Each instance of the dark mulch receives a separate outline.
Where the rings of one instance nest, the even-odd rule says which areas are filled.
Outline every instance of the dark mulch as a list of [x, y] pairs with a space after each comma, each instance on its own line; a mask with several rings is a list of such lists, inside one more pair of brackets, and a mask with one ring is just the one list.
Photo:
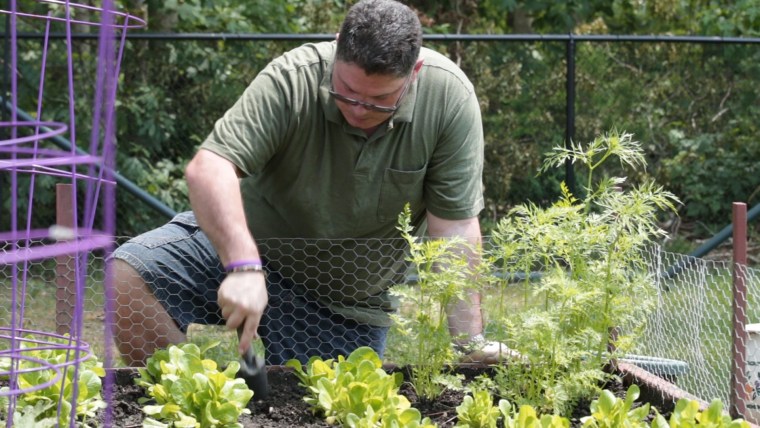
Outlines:
[[[318, 415], [314, 415], [303, 400], [305, 390], [298, 384], [298, 380], [291, 371], [277, 369], [269, 370], [270, 395], [264, 400], [252, 400], [249, 405], [252, 415], [243, 415], [240, 420], [244, 427], [273, 428], [291, 428], [295, 427], [318, 428], [330, 427]], [[141, 426], [143, 415], [137, 399], [145, 394], [142, 388], [133, 385], [132, 380], [136, 375], [130, 372], [120, 372], [111, 399], [113, 411], [113, 426], [129, 428]], [[424, 416], [428, 417], [441, 428], [453, 427], [456, 423], [456, 408], [462, 401], [464, 393], [448, 390], [435, 401], [419, 401], [411, 386], [405, 383], [400, 390]], [[589, 403], [580, 403], [570, 418], [572, 426], [580, 426], [580, 418], [588, 413]], [[619, 396], [624, 396], [626, 387], [621, 382], [605, 386]], [[466, 369], [464, 374], [466, 379], [470, 379], [479, 372], [474, 369]], [[660, 408], [661, 413], [667, 416], [673, 408]]]

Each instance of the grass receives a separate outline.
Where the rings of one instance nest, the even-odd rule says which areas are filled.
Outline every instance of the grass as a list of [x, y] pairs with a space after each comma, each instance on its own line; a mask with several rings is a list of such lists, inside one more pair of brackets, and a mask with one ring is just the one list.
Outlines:
[[[25, 329], [49, 333], [56, 333], [57, 327], [56, 315], [57, 315], [56, 281], [58, 277], [74, 278], [73, 273], [61, 273], [56, 271], [56, 264], [52, 259], [43, 262], [30, 264], [25, 272], [19, 269], [14, 279], [14, 272], [7, 266], [0, 270], [0, 301], [11, 303], [13, 295], [13, 285], [19, 290], [16, 296], [17, 305], [16, 325]], [[95, 355], [102, 360], [105, 354], [104, 303], [102, 260], [90, 260], [87, 270], [87, 278], [84, 287], [85, 294], [82, 299], [84, 309], [83, 314], [81, 340], [87, 343]], [[0, 325], [10, 328], [12, 320], [11, 305], [0, 305]], [[0, 348], [10, 346], [7, 341], [0, 341]], [[64, 331], [71, 334], [72, 329], [70, 325]], [[113, 363], [118, 366], [123, 364], [118, 360]], [[112, 355], [117, 356], [114, 346]], [[25, 286], [25, 292], [23, 297], [21, 291]]]

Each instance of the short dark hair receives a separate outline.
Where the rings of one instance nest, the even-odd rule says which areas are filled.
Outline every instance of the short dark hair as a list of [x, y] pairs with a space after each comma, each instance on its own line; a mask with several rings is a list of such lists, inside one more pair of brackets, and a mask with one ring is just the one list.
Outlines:
[[362, 0], [350, 8], [340, 30], [337, 45], [337, 60], [357, 65], [368, 74], [381, 74], [401, 77], [409, 74], [417, 61], [422, 41], [422, 31], [419, 19], [414, 11], [407, 6], [395, 0]]

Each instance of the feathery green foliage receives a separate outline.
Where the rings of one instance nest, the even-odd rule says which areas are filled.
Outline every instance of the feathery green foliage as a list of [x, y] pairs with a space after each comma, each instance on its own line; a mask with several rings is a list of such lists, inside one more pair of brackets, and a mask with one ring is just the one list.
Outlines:
[[503, 278], [495, 284], [504, 296], [510, 280], [531, 271], [541, 273], [538, 283], [523, 282], [525, 310], [517, 314], [503, 313], [491, 322], [499, 338], [524, 356], [526, 364], [500, 367], [496, 377], [499, 393], [518, 404], [532, 404], [540, 410], [564, 414], [579, 398], [592, 396], [605, 376], [602, 369], [614, 355], [611, 348], [624, 353], [641, 328], [652, 303], [653, 282], [641, 257], [641, 252], [656, 239], [666, 234], [658, 227], [657, 216], [663, 210], [675, 211], [677, 197], [650, 182], [628, 188], [623, 177], [596, 177], [595, 173], [604, 163], [614, 159], [630, 167], [644, 166], [641, 146], [629, 134], [613, 131], [595, 139], [587, 146], [576, 144], [569, 150], [559, 146], [545, 161], [543, 171], [570, 161], [587, 171], [583, 198], [579, 199], [563, 184], [561, 199], [545, 209], [528, 203], [514, 208], [496, 227], [488, 254], [494, 270]]
[[418, 395], [424, 399], [435, 399], [443, 390], [445, 384], [453, 382], [445, 372], [446, 365], [454, 360], [454, 353], [451, 346], [452, 338], [448, 329], [446, 308], [456, 301], [466, 299], [468, 292], [477, 286], [471, 281], [475, 276], [471, 269], [467, 254], [476, 250], [469, 247], [468, 243], [462, 239], [453, 238], [424, 240], [412, 235], [411, 212], [408, 204], [399, 216], [399, 230], [409, 246], [409, 254], [408, 259], [416, 269], [417, 280], [414, 286], [406, 288], [400, 287], [392, 289], [391, 293], [400, 297], [406, 306], [415, 308], [410, 317], [403, 314], [394, 314], [394, 331], [412, 345], [407, 352], [400, 354], [398, 364], [412, 366], [412, 382]]

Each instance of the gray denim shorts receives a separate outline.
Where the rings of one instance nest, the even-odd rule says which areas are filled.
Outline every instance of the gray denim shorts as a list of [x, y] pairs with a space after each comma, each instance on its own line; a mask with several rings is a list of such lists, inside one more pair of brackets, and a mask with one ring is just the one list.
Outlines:
[[[123, 260], [136, 269], [181, 330], [186, 333], [189, 323], [224, 325], [217, 301], [217, 288], [226, 275], [217, 254], [210, 241], [200, 229], [192, 212], [185, 212], [177, 215], [167, 224], [129, 240], [114, 251], [111, 257]], [[297, 359], [304, 363], [311, 357], [335, 358], [339, 355], [347, 355], [359, 346], [370, 346], [383, 356], [388, 328], [359, 323], [334, 313], [314, 299], [299, 292], [294, 284], [268, 268], [264, 259], [267, 272], [268, 306], [261, 320], [259, 331], [265, 345], [267, 365], [281, 365], [290, 359]]]

